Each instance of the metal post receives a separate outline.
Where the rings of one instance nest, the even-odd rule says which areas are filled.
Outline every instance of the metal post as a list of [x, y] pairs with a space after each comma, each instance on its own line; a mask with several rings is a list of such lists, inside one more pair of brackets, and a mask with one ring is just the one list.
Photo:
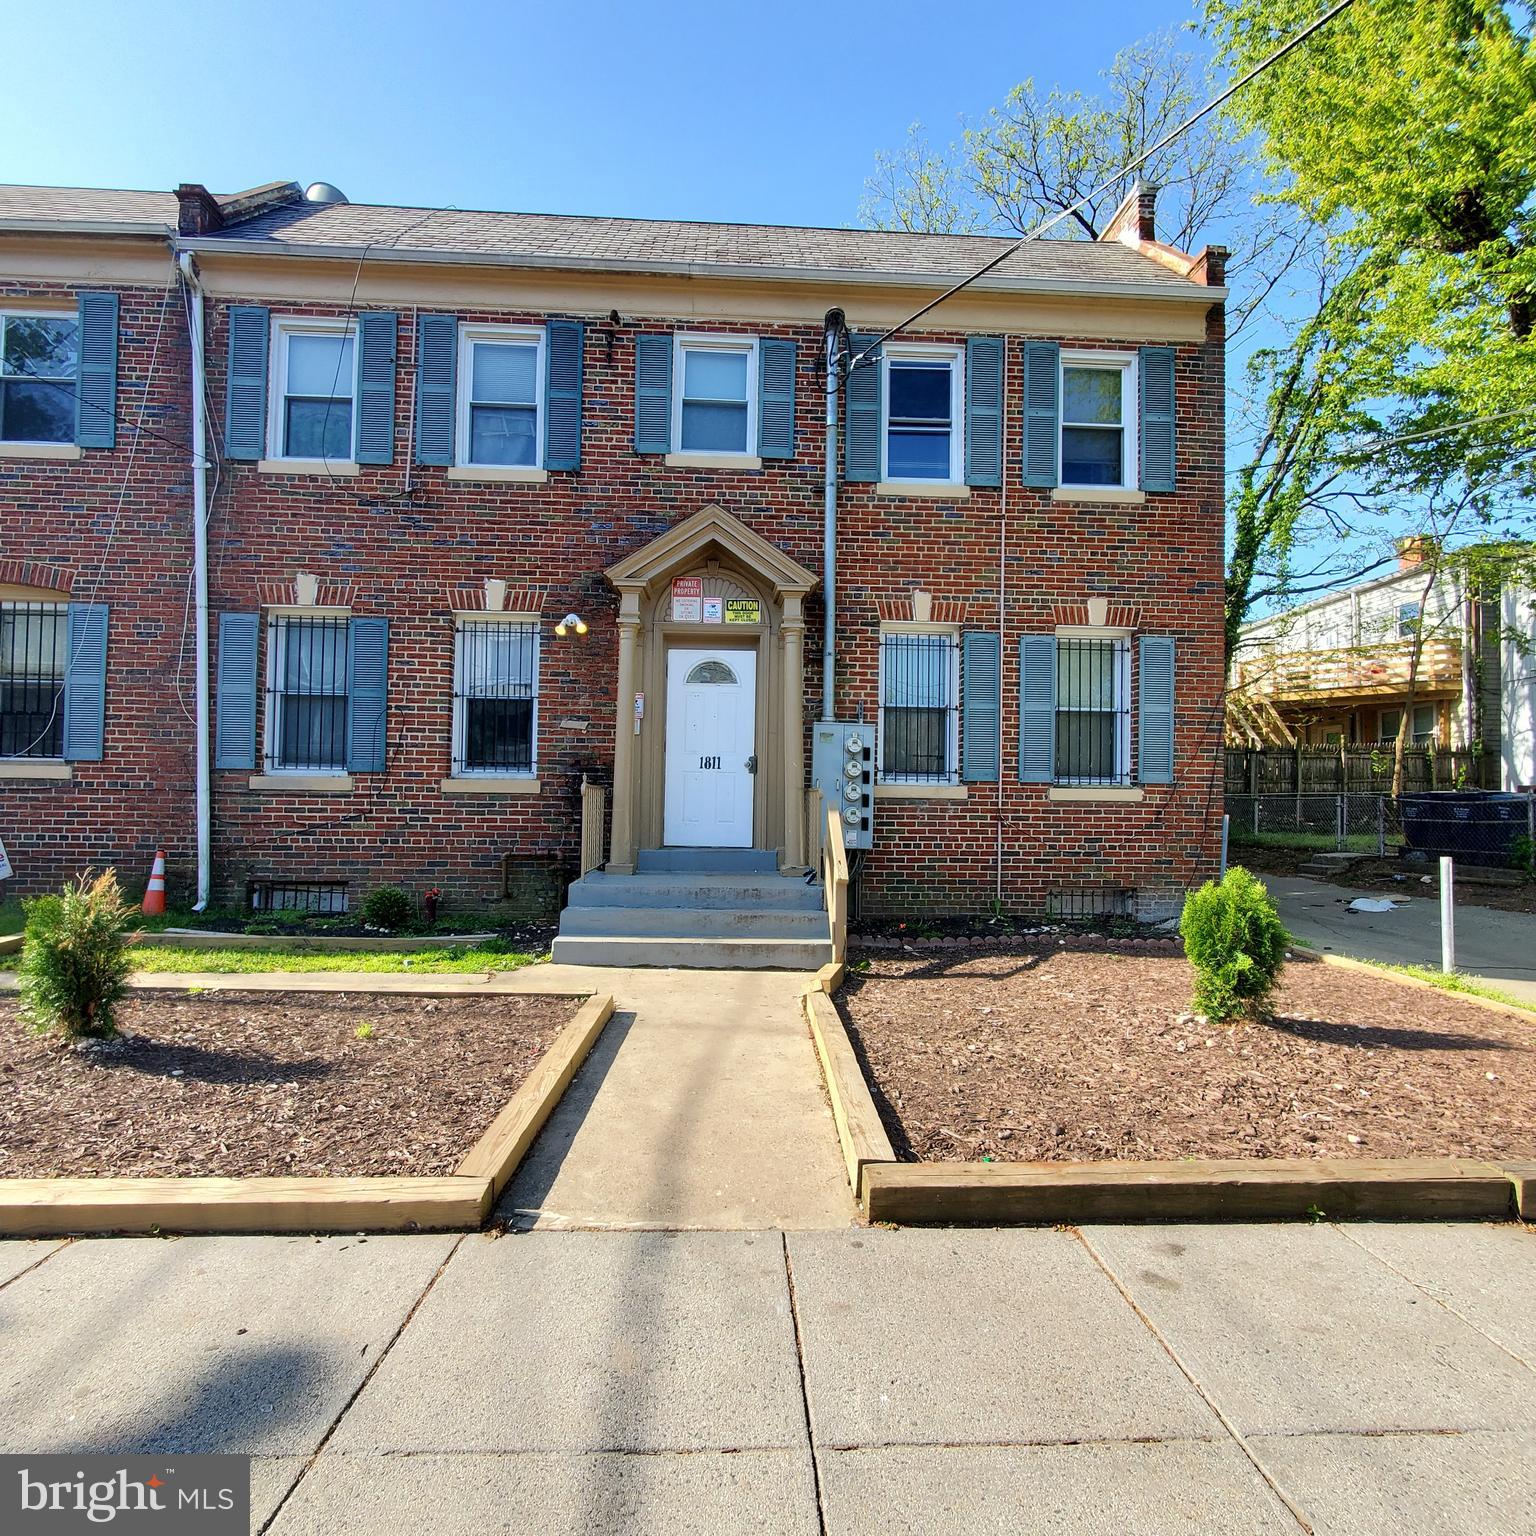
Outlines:
[[1227, 872], [1228, 864], [1229, 832], [1230, 815], [1224, 814], [1222, 824], [1220, 871], [1220, 878], [1224, 879]]
[[1453, 858], [1441, 855], [1439, 862], [1440, 870], [1440, 918], [1442, 953], [1442, 972], [1448, 975], [1455, 972], [1454, 907], [1454, 885]]
[[1345, 820], [1344, 797], [1342, 793], [1337, 797], [1335, 824], [1336, 848], [1341, 851], [1345, 848]]
[[1385, 796], [1377, 795], [1378, 805], [1377, 826], [1378, 836], [1378, 858], [1385, 858]]

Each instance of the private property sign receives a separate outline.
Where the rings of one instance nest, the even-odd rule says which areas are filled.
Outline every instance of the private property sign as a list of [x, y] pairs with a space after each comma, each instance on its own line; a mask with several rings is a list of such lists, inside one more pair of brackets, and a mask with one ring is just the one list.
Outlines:
[[703, 579], [699, 577], [675, 578], [672, 584], [672, 619], [677, 622], [697, 623], [701, 621], [703, 598]]
[[0, 843], [0, 880], [11, 878], [14, 873], [2, 841]]

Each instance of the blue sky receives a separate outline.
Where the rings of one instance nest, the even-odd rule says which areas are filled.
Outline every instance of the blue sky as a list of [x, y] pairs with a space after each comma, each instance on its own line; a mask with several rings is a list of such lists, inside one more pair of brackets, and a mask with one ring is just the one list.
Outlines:
[[921, 118], [936, 141], [954, 134], [960, 114], [980, 115], [1024, 77], [1088, 88], [1119, 46], [1189, 16], [1186, 0], [981, 3], [898, 0], [792, 0], [788, 3], [438, 0], [438, 4], [394, 0], [46, 0], [8, 29], [10, 46], [58, 63], [58, 70], [9, 70], [0, 101], [0, 181], [157, 188], [195, 179], [223, 192], [275, 179], [333, 180], [353, 201], [833, 225], [855, 223], [860, 189], [878, 148], [898, 145], [911, 121]]

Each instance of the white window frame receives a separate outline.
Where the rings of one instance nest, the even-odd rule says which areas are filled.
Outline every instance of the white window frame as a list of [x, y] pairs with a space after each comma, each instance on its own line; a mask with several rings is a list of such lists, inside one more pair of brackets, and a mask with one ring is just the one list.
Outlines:
[[[888, 342], [882, 346], [881, 359], [880, 481], [925, 486], [963, 484], [965, 479], [965, 351], [963, 347], [938, 343]], [[950, 364], [950, 457], [948, 478], [892, 476], [889, 470], [890, 402], [890, 365], [893, 360], [947, 360]]]
[[[890, 785], [945, 786], [960, 784], [960, 738], [964, 702], [961, 696], [961, 660], [960, 627], [955, 625], [892, 622], [881, 625], [879, 630], [878, 703], [874, 763], [876, 783]], [[938, 636], [948, 643], [950, 670], [949, 686], [954, 705], [947, 713], [946, 767], [943, 773], [923, 776], [907, 773], [885, 777], [883, 751], [886, 722], [885, 677], [887, 636]]]
[[265, 704], [263, 710], [262, 770], [266, 775], [317, 778], [345, 778], [349, 773], [344, 706], [341, 762], [334, 766], [287, 765], [279, 763], [280, 729], [278, 714], [282, 694], [278, 686], [280, 674], [277, 639], [281, 634], [286, 649], [289, 623], [296, 621], [332, 621], [342, 626], [343, 652], [342, 663], [343, 701], [350, 701], [348, 659], [350, 611], [319, 609], [313, 610], [285, 609], [265, 616], [263, 642], [265, 657]]
[[7, 597], [0, 601], [0, 612], [9, 609], [26, 609], [49, 610], [65, 628], [66, 646], [63, 665], [59, 674], [55, 715], [60, 727], [60, 753], [52, 755], [32, 754], [0, 754], [0, 762], [16, 764], [54, 764], [64, 762], [62, 722], [64, 707], [64, 694], [70, 657], [67, 648], [67, 604], [45, 598]]
[[1396, 637], [1401, 640], [1412, 639], [1416, 631], [1423, 626], [1423, 604], [1417, 600], [1399, 602], [1396, 606], [1395, 623]]
[[[11, 320], [56, 320], [77, 321], [77, 312], [70, 310], [32, 310], [0, 308], [0, 357], [3, 353], [5, 328]], [[75, 444], [78, 428], [72, 421], [68, 434], [62, 438], [0, 438], [0, 446], [7, 444], [19, 446], [43, 445], [56, 446]], [[40, 382], [60, 383], [71, 398], [71, 414], [73, 419], [78, 390], [77, 377], [68, 375], [36, 376]], [[27, 378], [31, 375], [0, 374], [4, 378]], [[77, 368], [80, 340], [77, 322]]]
[[1059, 775], [1055, 758], [1055, 750], [1062, 707], [1058, 696], [1053, 715], [1053, 740], [1052, 783], [1062, 788], [1123, 788], [1135, 785], [1136, 777], [1132, 751], [1131, 720], [1133, 707], [1132, 688], [1132, 634], [1128, 631], [1086, 631], [1057, 633], [1053, 665], [1059, 669], [1061, 647], [1071, 644], [1112, 644], [1116, 647], [1112, 709], [1116, 721], [1114, 777], [1097, 779]]
[[288, 340], [295, 335], [325, 335], [352, 339], [353, 363], [351, 381], [351, 431], [345, 459], [326, 459], [321, 462], [340, 463], [355, 462], [358, 429], [360, 345], [355, 321], [337, 317], [273, 316], [272, 321], [269, 375], [268, 430], [268, 459], [301, 463], [316, 462], [315, 456], [286, 453], [285, 440], [288, 364]]
[[[539, 768], [539, 730], [542, 675], [542, 628], [538, 619], [497, 615], [493, 612], [467, 612], [456, 615], [454, 629], [453, 716], [451, 730], [451, 776], [456, 779], [537, 779]], [[463, 677], [465, 624], [493, 622], [532, 631], [533, 644], [533, 687], [531, 721], [530, 763], [527, 770], [515, 772], [499, 767], [470, 767], [464, 761], [467, 744], [466, 696]]]
[[[463, 323], [459, 329], [456, 381], [454, 462], [456, 466], [497, 469], [520, 468], [543, 469], [545, 461], [545, 407], [547, 388], [547, 329], [543, 326], [527, 326]], [[535, 345], [537, 350], [534, 398], [535, 422], [535, 458], [532, 466], [483, 465], [471, 458], [471, 393], [473, 385], [473, 346], [477, 343]]]
[[[1057, 484], [1064, 489], [1105, 490], [1138, 489], [1140, 472], [1138, 431], [1139, 421], [1138, 358], [1134, 351], [1093, 350], [1063, 350], [1059, 354], [1057, 444]], [[1122, 477], [1118, 485], [1091, 485], [1080, 482], [1066, 482], [1062, 473], [1062, 442], [1064, 431], [1069, 427], [1093, 428], [1104, 423], [1068, 423], [1065, 414], [1066, 395], [1064, 374], [1068, 368], [1094, 368], [1121, 371], [1121, 429], [1123, 433]]]
[[[671, 452], [679, 454], [748, 460], [758, 458], [758, 404], [759, 380], [758, 341], [753, 337], [678, 332], [674, 337], [670, 434]], [[683, 447], [682, 432], [685, 374], [685, 356], [688, 351], [735, 353], [747, 357], [745, 447], [741, 450], [689, 449]]]

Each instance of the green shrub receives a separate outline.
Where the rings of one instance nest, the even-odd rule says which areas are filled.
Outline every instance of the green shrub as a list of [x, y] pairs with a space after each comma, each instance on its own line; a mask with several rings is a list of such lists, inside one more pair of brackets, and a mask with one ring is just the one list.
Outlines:
[[1187, 956], [1195, 971], [1194, 999], [1197, 1010], [1213, 1021], [1225, 1021], [1242, 1014], [1259, 1013], [1274, 987], [1289, 938], [1263, 885], [1241, 867], [1233, 866], [1220, 883], [1209, 882], [1187, 896], [1179, 924]]
[[1522, 872], [1529, 878], [1536, 874], [1536, 845], [1528, 835], [1521, 833], [1511, 839], [1509, 853], [1512, 867]]
[[26, 917], [25, 940], [19, 969], [22, 1015], [39, 1031], [58, 1029], [71, 1038], [113, 1036], [116, 1032], [114, 1009], [125, 993], [129, 964], [127, 939], [138, 915], [124, 900], [113, 869], [93, 878], [89, 871], [58, 895], [38, 897], [24, 903]]
[[408, 925], [413, 920], [414, 910], [410, 897], [400, 888], [393, 886], [381, 886], [370, 892], [364, 900], [361, 913], [364, 924], [389, 931], [396, 931]]

